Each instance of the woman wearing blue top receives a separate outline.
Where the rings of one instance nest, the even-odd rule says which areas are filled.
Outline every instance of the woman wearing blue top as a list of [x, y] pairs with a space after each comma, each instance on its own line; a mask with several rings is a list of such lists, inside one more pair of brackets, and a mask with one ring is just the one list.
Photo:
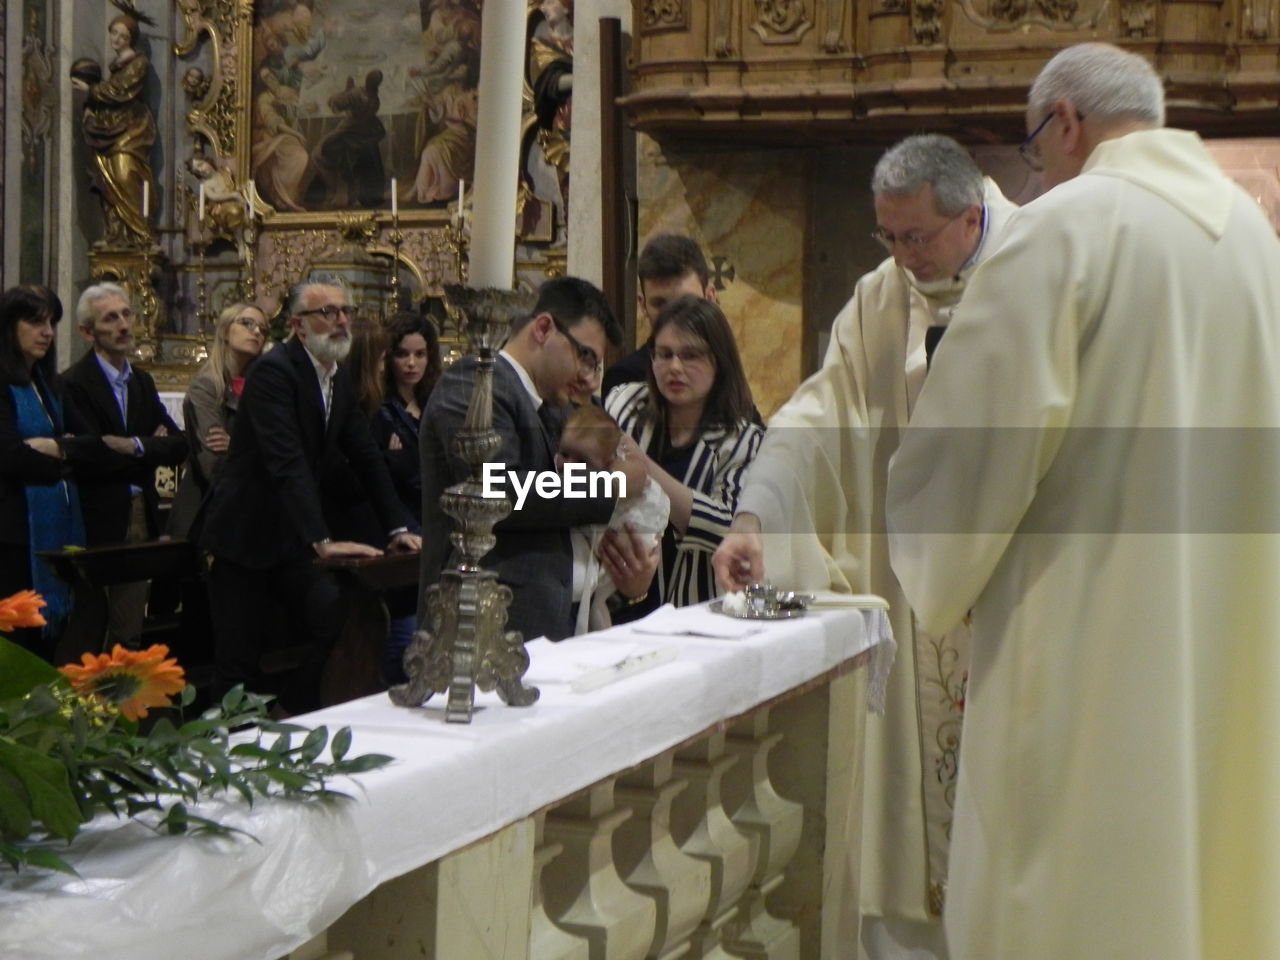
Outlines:
[[35, 589], [45, 598], [47, 627], [16, 630], [12, 639], [50, 660], [53, 656], [53, 642], [70, 608], [70, 591], [34, 552], [86, 543], [77, 489], [69, 471], [109, 460], [109, 451], [97, 436], [72, 436], [88, 432], [74, 408], [66, 400], [56, 373], [55, 332], [62, 315], [62, 304], [53, 292], [39, 285], [21, 285], [0, 293], [0, 598], [25, 589]]

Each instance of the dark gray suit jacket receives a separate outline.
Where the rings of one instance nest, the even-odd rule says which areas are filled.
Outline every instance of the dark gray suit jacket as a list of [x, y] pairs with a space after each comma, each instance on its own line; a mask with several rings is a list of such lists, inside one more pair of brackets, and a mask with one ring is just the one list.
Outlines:
[[[160, 466], [178, 467], [188, 454], [187, 437], [165, 410], [151, 374], [132, 365], [132, 376], [127, 385], [127, 423], [122, 418], [113, 391], [94, 353], [91, 349], [62, 375], [67, 393], [92, 434], [99, 437], [109, 435], [138, 437], [144, 455], [135, 457], [111, 453], [117, 468], [80, 480], [80, 496], [88, 546], [119, 544], [127, 537], [130, 515], [131, 485], [141, 488], [146, 511], [149, 535], [155, 537], [161, 533], [155, 477], [156, 468]], [[165, 427], [165, 436], [154, 435], [159, 426]]]
[[[608, 523], [616, 500], [610, 497], [587, 499], [539, 498], [532, 488], [521, 510], [513, 512], [494, 528], [497, 544], [481, 563], [513, 590], [514, 598], [508, 613], [508, 628], [522, 631], [526, 640], [544, 635], [558, 640], [573, 633], [572, 602], [572, 550], [568, 529], [583, 524]], [[421, 420], [423, 511], [423, 563], [420, 584], [424, 597], [426, 588], [439, 580], [442, 569], [454, 563], [449, 537], [454, 522], [440, 510], [439, 495], [448, 487], [469, 477], [469, 467], [454, 455], [451, 442], [464, 423], [478, 360], [468, 356], [449, 367], [435, 386]], [[553, 470], [558, 437], [547, 427], [511, 364], [502, 356], [496, 359], [494, 374], [493, 425], [503, 442], [491, 460], [521, 473]], [[425, 604], [419, 600], [419, 621], [429, 627]], [[557, 423], [563, 420], [558, 411], [546, 419]]]

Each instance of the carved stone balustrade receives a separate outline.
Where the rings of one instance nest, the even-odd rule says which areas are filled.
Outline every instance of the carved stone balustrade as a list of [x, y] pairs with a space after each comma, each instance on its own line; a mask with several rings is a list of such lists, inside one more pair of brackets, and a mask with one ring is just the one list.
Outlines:
[[1087, 40], [1108, 40], [1150, 57], [1166, 79], [1172, 124], [1231, 135], [1274, 134], [1274, 112], [1280, 100], [1280, 0], [846, 0], [633, 0], [634, 26], [630, 92], [621, 100], [637, 128], [656, 137], [789, 143], [889, 141], [923, 129], [951, 131], [972, 142], [1020, 139], [1026, 89], [1044, 62], [1061, 47]]

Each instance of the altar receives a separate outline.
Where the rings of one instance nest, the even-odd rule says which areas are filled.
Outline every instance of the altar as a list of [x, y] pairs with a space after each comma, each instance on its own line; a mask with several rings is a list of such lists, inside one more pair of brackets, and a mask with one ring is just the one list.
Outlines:
[[381, 693], [299, 718], [306, 726], [351, 727], [355, 753], [389, 753], [397, 762], [337, 786], [352, 799], [331, 804], [211, 802], [200, 811], [250, 835], [226, 838], [161, 837], [142, 824], [99, 817], [64, 854], [79, 877], [27, 872], [0, 883], [0, 957], [27, 960], [98, 958], [221, 960], [445, 958], [626, 958], [694, 956], [835, 957], [838, 912], [856, 899], [856, 810], [866, 692], [892, 663], [892, 637], [881, 609], [834, 609], [771, 623], [730, 620], [701, 608], [663, 609], [644, 621], [556, 644], [533, 640], [527, 681], [542, 689], [531, 708], [511, 708], [485, 693], [469, 725], [445, 724], [443, 703], [403, 710]]

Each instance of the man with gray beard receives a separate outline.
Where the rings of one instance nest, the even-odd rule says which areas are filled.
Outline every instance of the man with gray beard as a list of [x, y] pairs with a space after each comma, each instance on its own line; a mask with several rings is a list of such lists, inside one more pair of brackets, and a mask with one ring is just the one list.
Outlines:
[[214, 620], [217, 695], [241, 682], [254, 689], [260, 678], [259, 663], [272, 607], [282, 602], [289, 622], [303, 625], [312, 643], [309, 655], [280, 692], [281, 707], [290, 714], [319, 707], [319, 677], [340, 625], [337, 589], [314, 563], [316, 557], [375, 556], [384, 552], [376, 545], [332, 540], [321, 506], [319, 478], [337, 461], [344, 460], [364, 487], [387, 535], [387, 551], [415, 551], [421, 548], [421, 537], [409, 532], [410, 524], [358, 404], [349, 373], [339, 364], [351, 347], [351, 326], [357, 312], [338, 279], [313, 279], [292, 289], [288, 309], [293, 336], [281, 347], [263, 356], [251, 370], [233, 429], [227, 459], [216, 480], [208, 507], [201, 544], [214, 558], [209, 580]]

